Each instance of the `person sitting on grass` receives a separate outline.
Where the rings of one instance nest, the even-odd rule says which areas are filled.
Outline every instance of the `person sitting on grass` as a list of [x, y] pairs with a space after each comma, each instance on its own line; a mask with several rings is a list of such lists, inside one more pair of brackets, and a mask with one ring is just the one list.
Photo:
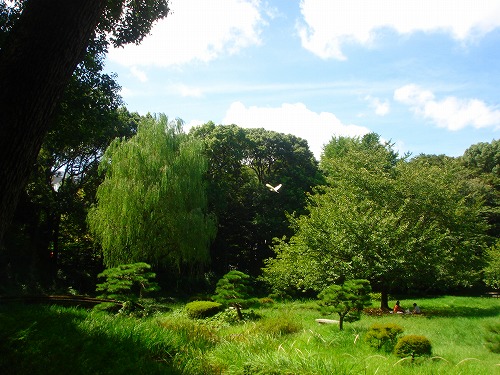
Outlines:
[[412, 313], [415, 314], [420, 314], [421, 312], [421, 310], [419, 306], [415, 303], [413, 303], [413, 308]]
[[393, 309], [393, 313], [400, 313], [400, 314], [404, 313], [404, 309], [400, 306], [400, 301], [398, 300], [395, 305]]

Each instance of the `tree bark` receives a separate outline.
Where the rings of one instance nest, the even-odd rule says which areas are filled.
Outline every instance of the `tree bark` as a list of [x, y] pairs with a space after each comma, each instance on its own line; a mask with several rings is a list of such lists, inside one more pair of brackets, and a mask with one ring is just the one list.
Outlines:
[[22, 15], [0, 50], [0, 247], [2, 246], [4, 234], [10, 224], [19, 196], [26, 183], [48, 129], [51, 117], [64, 89], [74, 70], [83, 57], [106, 4], [106, 0], [28, 0]]
[[387, 290], [383, 289], [381, 292], [381, 304], [380, 308], [384, 310], [390, 310], [388, 303], [388, 294]]

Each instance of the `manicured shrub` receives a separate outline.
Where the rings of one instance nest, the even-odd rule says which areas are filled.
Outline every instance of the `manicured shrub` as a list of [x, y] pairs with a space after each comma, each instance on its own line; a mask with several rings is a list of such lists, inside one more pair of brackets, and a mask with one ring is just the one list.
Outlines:
[[189, 317], [194, 318], [203, 318], [210, 317], [216, 314], [221, 310], [222, 306], [220, 303], [209, 301], [194, 301], [186, 304], [186, 311]]
[[383, 350], [387, 352], [392, 352], [397, 341], [398, 336], [403, 332], [403, 328], [397, 324], [389, 323], [384, 324], [373, 324], [369, 329], [365, 337], [365, 341], [372, 347], [378, 350]]
[[397, 343], [394, 349], [394, 354], [400, 357], [413, 357], [431, 355], [432, 349], [431, 343], [425, 336], [417, 335], [408, 335], [400, 338]]
[[216, 301], [226, 306], [234, 307], [236, 309], [239, 319], [243, 321], [243, 316], [241, 309], [249, 307], [256, 302], [256, 299], [251, 298], [252, 287], [250, 285], [250, 276], [240, 271], [232, 270], [223, 276], [217, 283], [215, 293], [212, 298]]
[[210, 296], [208, 295], [202, 294], [199, 294], [189, 297], [188, 302], [199, 301], [210, 301], [212, 300]]

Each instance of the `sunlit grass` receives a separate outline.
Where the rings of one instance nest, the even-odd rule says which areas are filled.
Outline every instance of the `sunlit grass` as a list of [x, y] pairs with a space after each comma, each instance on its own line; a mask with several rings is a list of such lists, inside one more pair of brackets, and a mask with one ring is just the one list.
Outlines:
[[[463, 374], [467, 375], [500, 374], [500, 356], [489, 351], [486, 346], [487, 325], [498, 322], [500, 315], [500, 300], [488, 298], [441, 297], [417, 300], [424, 313], [420, 316], [386, 314], [363, 316], [360, 321], [346, 324], [341, 332], [336, 325], [319, 325], [314, 319], [321, 317], [314, 301], [266, 304], [247, 316], [253, 318], [242, 322], [237, 321], [234, 311], [227, 311], [209, 319], [199, 320], [189, 319], [181, 307], [177, 306], [167, 313], [147, 318], [138, 319], [58, 307], [28, 306], [0, 306], [0, 373], [54, 374], [59, 373], [85, 374], [92, 373], [109, 374], [134, 373], [163, 374], [405, 374]], [[414, 334], [426, 336], [432, 344], [433, 356], [414, 360], [399, 358], [390, 353], [378, 352], [365, 342], [364, 337], [372, 323], [396, 323], [404, 328], [403, 334]], [[414, 302], [401, 300], [403, 306]]]

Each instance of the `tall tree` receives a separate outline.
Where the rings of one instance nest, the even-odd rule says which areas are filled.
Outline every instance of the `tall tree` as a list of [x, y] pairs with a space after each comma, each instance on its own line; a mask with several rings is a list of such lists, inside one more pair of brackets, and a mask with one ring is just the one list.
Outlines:
[[[209, 162], [209, 170], [207, 176], [209, 187], [209, 203], [218, 220], [218, 234], [211, 248], [214, 271], [221, 276], [234, 267], [253, 275], [259, 274], [264, 259], [272, 255], [270, 248], [273, 236], [280, 237], [288, 232], [285, 212], [302, 212], [305, 203], [306, 193], [321, 180], [317, 164], [305, 140], [293, 136], [260, 129], [244, 129], [234, 125], [217, 125], [209, 123], [191, 130], [192, 134], [203, 139]], [[270, 192], [265, 183], [280, 184], [284, 185], [278, 193]]]
[[468, 178], [471, 182], [476, 184], [477, 188], [483, 191], [486, 198], [483, 214], [487, 219], [490, 225], [489, 234], [496, 238], [500, 238], [500, 140], [494, 140], [489, 143], [483, 142], [475, 144], [469, 147], [458, 160], [471, 172]]
[[25, 285], [61, 286], [59, 281], [83, 291], [93, 290], [95, 282], [94, 278], [102, 266], [88, 235], [85, 217], [87, 208], [93, 203], [97, 187], [101, 181], [97, 172], [99, 160], [110, 142], [116, 137], [129, 137], [136, 131], [137, 119], [124, 108], [118, 108], [122, 103], [115, 76], [102, 73], [106, 48], [105, 40], [95, 39], [89, 46], [84, 59], [77, 67], [66, 88], [53, 118], [25, 190], [21, 194], [11, 230], [7, 232], [5, 240], [5, 251], [0, 262], [1, 275], [12, 280], [17, 279]]
[[90, 228], [102, 246], [105, 264], [109, 267], [136, 262], [146, 262], [168, 268], [179, 273], [185, 266], [189, 267], [209, 263], [208, 247], [215, 234], [215, 226], [212, 217], [207, 214], [206, 192], [203, 178], [207, 167], [206, 159], [202, 153], [202, 142], [182, 133], [182, 122], [178, 120], [169, 122], [164, 114], [156, 118], [149, 116], [141, 121], [136, 135], [129, 140], [115, 140], [106, 151], [102, 164], [106, 174], [104, 182], [99, 186], [97, 194], [98, 203], [89, 213]]
[[467, 285], [478, 280], [482, 265], [482, 252], [484, 248], [486, 226], [480, 215], [481, 201], [469, 187], [455, 162], [444, 166], [429, 165], [419, 159], [408, 162], [400, 159], [391, 168], [392, 152], [389, 146], [378, 148], [376, 153], [372, 147], [366, 148], [361, 139], [333, 141], [344, 144], [353, 143], [341, 157], [323, 158], [321, 164], [328, 172], [327, 185], [317, 189], [308, 206], [309, 215], [289, 217], [295, 233], [289, 240], [281, 240], [275, 245], [276, 258], [268, 260], [264, 274], [271, 284], [282, 291], [290, 287], [306, 290], [311, 289], [318, 291], [332, 283], [342, 282], [347, 279], [362, 278], [370, 280], [374, 289], [382, 293], [381, 307], [387, 308], [387, 293], [411, 290], [445, 289], [459, 285]]
[[[169, 10], [167, 6], [169, 0], [151, 0], [138, 2], [133, 0], [114, 1], [96, 0], [27, 0], [14, 2], [12, 7], [3, 4], [1, 20], [13, 23], [0, 27], [8, 33], [2, 33], [2, 44], [0, 48], [0, 244], [14, 212], [20, 194], [26, 183], [41, 146], [55, 108], [74, 70], [83, 57], [86, 50], [96, 31], [110, 36], [111, 42], [116, 46], [132, 42], [140, 42], [144, 36], [148, 34], [155, 20], [166, 16]], [[22, 9], [22, 14], [17, 18], [18, 13], [11, 8]]]

